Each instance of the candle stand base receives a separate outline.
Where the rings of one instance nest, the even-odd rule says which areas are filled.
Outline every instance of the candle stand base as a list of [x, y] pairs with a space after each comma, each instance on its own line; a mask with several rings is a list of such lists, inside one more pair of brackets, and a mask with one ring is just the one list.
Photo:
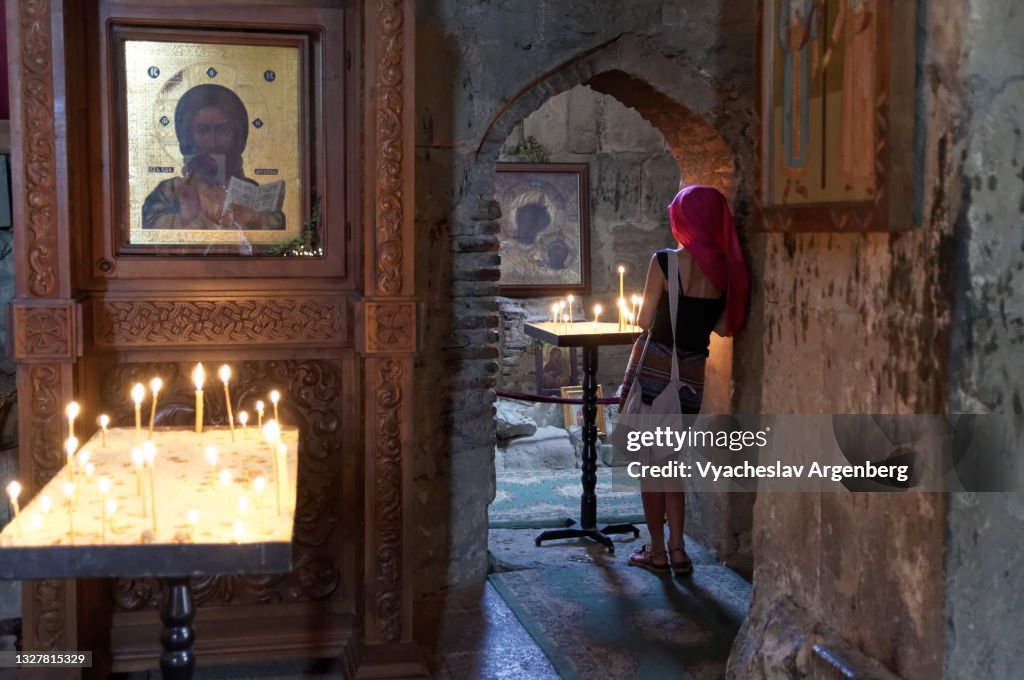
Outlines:
[[535, 545], [539, 547], [546, 540], [552, 540], [576, 538], [588, 538], [604, 545], [610, 553], [614, 553], [614, 545], [608, 535], [632, 533], [636, 539], [640, 533], [638, 528], [631, 524], [620, 524], [608, 525], [601, 529], [576, 527], [571, 528], [578, 523], [572, 519], [566, 519], [566, 528], [546, 531], [535, 538]]
[[162, 677], [171, 680], [192, 680], [195, 664], [193, 646], [195, 635], [192, 625], [195, 611], [188, 577], [163, 577], [165, 586], [160, 609], [160, 617], [163, 624], [161, 635], [161, 643], [163, 650], [160, 656], [160, 668]]

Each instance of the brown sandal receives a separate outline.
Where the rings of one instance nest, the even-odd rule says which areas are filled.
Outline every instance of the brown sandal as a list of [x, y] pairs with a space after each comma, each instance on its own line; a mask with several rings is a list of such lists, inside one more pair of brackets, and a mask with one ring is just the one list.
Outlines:
[[644, 544], [638, 549], [631, 553], [628, 560], [629, 565], [639, 567], [655, 573], [663, 573], [669, 571], [670, 567], [668, 561], [663, 564], [654, 562], [655, 558], [663, 555], [667, 555], [667, 551], [651, 552], [649, 544]]
[[[694, 567], [684, 548], [669, 549], [671, 565], [671, 569], [674, 575], [678, 577], [691, 575], [694, 571]], [[676, 553], [682, 553], [682, 559], [678, 561], [673, 558]]]

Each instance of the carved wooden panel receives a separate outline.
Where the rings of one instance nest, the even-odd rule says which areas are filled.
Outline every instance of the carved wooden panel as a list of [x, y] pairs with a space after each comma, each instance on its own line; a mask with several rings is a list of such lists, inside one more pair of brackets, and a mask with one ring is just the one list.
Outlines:
[[17, 361], [73, 361], [77, 352], [75, 314], [76, 308], [73, 302], [67, 301], [23, 304], [15, 301], [12, 306], [13, 358]]
[[56, 145], [53, 88], [54, 71], [53, 66], [51, 12], [50, 1], [19, 2], [17, 19], [20, 36], [20, 91], [13, 103], [16, 107], [20, 98], [20, 133], [23, 137], [20, 146], [22, 168], [17, 172], [23, 179], [23, 214], [26, 237], [27, 271], [26, 281], [29, 293], [37, 297], [52, 297], [58, 295], [58, 272], [56, 268], [58, 253], [57, 223], [58, 205], [55, 149]]
[[364, 349], [366, 353], [391, 352], [411, 353], [417, 351], [417, 305], [413, 302], [366, 302], [364, 306]]
[[[343, 447], [342, 380], [339, 364], [314, 359], [310, 361], [250, 361], [233, 365], [232, 406], [236, 414], [243, 409], [253, 412], [256, 399], [265, 400], [271, 388], [281, 390], [281, 421], [299, 428], [298, 494], [295, 525], [294, 570], [289, 574], [261, 576], [226, 575], [197, 578], [193, 582], [196, 605], [251, 604], [324, 600], [331, 597], [341, 586], [341, 572], [336, 560], [340, 549], [340, 525], [344, 510], [354, 499], [340, 498]], [[157, 422], [162, 425], [191, 425], [194, 421], [194, 388], [190, 378], [194, 364], [163, 363], [155, 364], [141, 363], [116, 366], [105, 372], [101, 397], [115, 424], [129, 427], [134, 421], [134, 410], [128, 396], [131, 385], [159, 375], [165, 382], [158, 407]], [[157, 607], [162, 587], [156, 579], [117, 579], [113, 596], [117, 609], [131, 611]], [[226, 408], [221, 390], [206, 389], [204, 405], [206, 423], [226, 424]]]
[[375, 389], [376, 409], [375, 467], [375, 496], [374, 523], [377, 539], [375, 551], [377, 559], [375, 578], [377, 583], [376, 615], [379, 637], [388, 642], [399, 642], [402, 632], [402, 513], [402, 424], [400, 414], [403, 398], [402, 384], [404, 367], [400, 359], [383, 359], [376, 362]]
[[32, 420], [28, 423], [29, 457], [31, 461], [32, 483], [36, 489], [42, 488], [60, 469], [65, 464], [62, 450], [63, 425], [61, 395], [61, 369], [59, 365], [49, 364], [34, 364], [28, 369], [31, 392], [29, 399], [29, 406]]
[[32, 638], [31, 647], [33, 651], [54, 651], [66, 649], [65, 642], [65, 603], [68, 580], [47, 580], [40, 581], [23, 582], [23, 588], [30, 588], [32, 605], [35, 613], [32, 623]]
[[377, 41], [376, 68], [376, 141], [376, 281], [379, 294], [398, 295], [403, 287], [403, 236], [404, 196], [402, 190], [405, 179], [402, 174], [404, 142], [403, 121], [406, 103], [403, 97], [404, 72], [403, 67], [404, 27], [403, 0], [379, 0], [376, 5]]
[[105, 299], [97, 308], [94, 334], [98, 346], [133, 347], [248, 344], [259, 343], [266, 345], [295, 344], [338, 344], [345, 340], [345, 302], [342, 297], [271, 298], [191, 301], [179, 299], [149, 300], [129, 300]]

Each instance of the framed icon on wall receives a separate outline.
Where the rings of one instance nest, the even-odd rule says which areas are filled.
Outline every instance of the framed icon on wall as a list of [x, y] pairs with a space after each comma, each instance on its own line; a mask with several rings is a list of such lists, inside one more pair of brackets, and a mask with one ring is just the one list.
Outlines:
[[115, 186], [122, 224], [119, 247], [120, 253], [159, 254], [273, 255], [284, 246], [310, 239], [312, 206], [308, 131], [306, 122], [308, 37], [301, 35], [182, 31], [118, 27], [115, 33], [115, 122], [113, 140], [120, 152], [121, 171]]
[[499, 281], [499, 294], [506, 296], [523, 297], [574, 294], [583, 295], [590, 293], [589, 207], [588, 166], [583, 164], [498, 163], [495, 181], [495, 195], [501, 209], [500, 232], [501, 275]]

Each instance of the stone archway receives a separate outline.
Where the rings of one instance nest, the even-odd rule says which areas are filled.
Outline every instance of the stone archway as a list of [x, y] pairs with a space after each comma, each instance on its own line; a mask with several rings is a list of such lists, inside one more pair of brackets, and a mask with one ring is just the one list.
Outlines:
[[[454, 215], [459, 228], [453, 246], [453, 267], [457, 282], [462, 269], [475, 281], [496, 281], [499, 274], [497, 223], [499, 212], [494, 201], [494, 166], [506, 139], [514, 127], [553, 96], [583, 83], [635, 109], [665, 136], [686, 183], [706, 183], [717, 187], [733, 200], [740, 220], [748, 213], [753, 171], [752, 157], [750, 104], [727, 83], [704, 76], [683, 57], [669, 58], [652, 40], [624, 36], [584, 53], [535, 79], [510, 99], [490, 121], [473, 158], [467, 160], [466, 189]], [[689, 532], [708, 546], [726, 563], [749, 575], [753, 563], [748, 541], [752, 524], [752, 497], [707, 495], [691, 504]], [[711, 409], [730, 411], [739, 400], [734, 389], [732, 340], [716, 339], [709, 368], [707, 401]], [[497, 307], [488, 305], [483, 287], [466, 287], [467, 296], [457, 287], [453, 290], [455, 306], [453, 328], [497, 326]], [[478, 346], [479, 359], [466, 358], [461, 364], [469, 376], [497, 370], [497, 352]], [[492, 378], [479, 397], [493, 404]], [[482, 423], [465, 426], [476, 430]], [[493, 323], [483, 317], [493, 314]]]

